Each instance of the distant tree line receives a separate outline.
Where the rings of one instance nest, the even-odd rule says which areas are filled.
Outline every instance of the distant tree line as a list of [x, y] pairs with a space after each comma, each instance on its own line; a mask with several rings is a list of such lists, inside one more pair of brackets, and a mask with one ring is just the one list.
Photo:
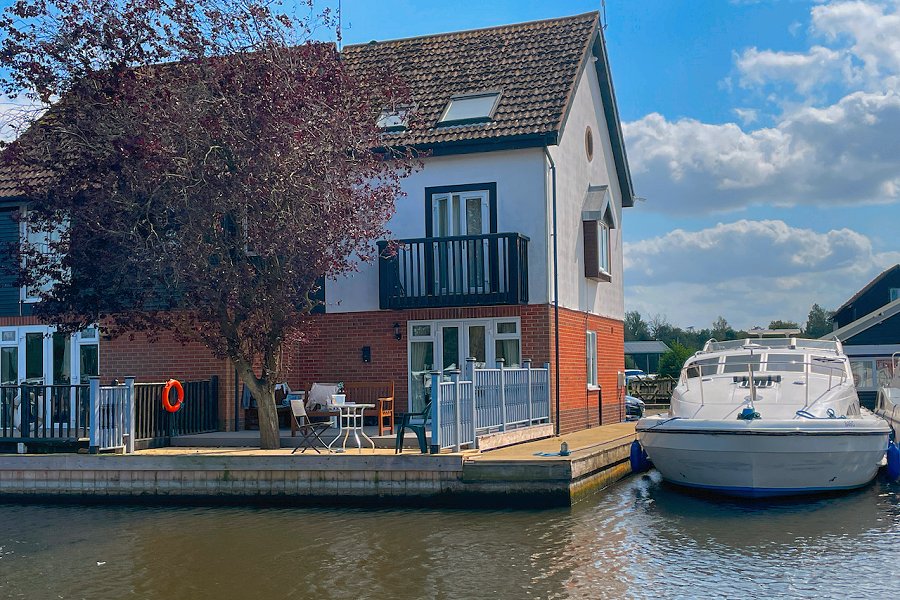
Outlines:
[[[640, 341], [657, 340], [666, 344], [671, 349], [660, 357], [658, 373], [677, 378], [685, 361], [695, 352], [703, 347], [704, 343], [711, 339], [722, 341], [744, 338], [750, 336], [747, 331], [733, 329], [722, 315], [718, 316], [710, 327], [698, 329], [693, 327], [683, 329], [670, 323], [664, 315], [656, 314], [645, 320], [639, 311], [630, 311], [625, 314], [624, 329], [625, 341]], [[814, 303], [808, 314], [807, 321], [802, 327], [793, 321], [773, 320], [768, 325], [768, 329], [799, 329], [803, 338], [819, 338], [829, 333], [833, 329], [831, 321], [832, 311], [826, 310]], [[626, 357], [626, 368], [636, 368], [630, 357]]]

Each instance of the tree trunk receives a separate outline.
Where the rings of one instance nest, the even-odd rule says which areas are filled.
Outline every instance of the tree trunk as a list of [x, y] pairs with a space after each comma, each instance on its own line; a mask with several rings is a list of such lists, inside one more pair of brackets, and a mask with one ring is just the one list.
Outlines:
[[258, 408], [260, 440], [260, 449], [276, 449], [280, 448], [280, 434], [274, 395], [274, 388], [268, 385], [263, 387], [259, 396], [256, 396]]
[[257, 404], [261, 449], [280, 449], [280, 438], [274, 394], [274, 384], [266, 379], [258, 379], [252, 369], [247, 362], [239, 359], [234, 361], [240, 377], [248, 387]]

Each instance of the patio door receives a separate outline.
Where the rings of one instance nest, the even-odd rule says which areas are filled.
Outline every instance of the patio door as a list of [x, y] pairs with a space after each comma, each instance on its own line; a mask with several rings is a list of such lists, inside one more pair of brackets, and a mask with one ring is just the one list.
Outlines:
[[[436, 294], [468, 293], [482, 292], [489, 287], [489, 241], [484, 239], [436, 242], [433, 254], [435, 279], [434, 284]], [[433, 236], [442, 238], [464, 236], [479, 236], [489, 232], [490, 214], [488, 194], [484, 191], [475, 191], [436, 195], [432, 199]]]

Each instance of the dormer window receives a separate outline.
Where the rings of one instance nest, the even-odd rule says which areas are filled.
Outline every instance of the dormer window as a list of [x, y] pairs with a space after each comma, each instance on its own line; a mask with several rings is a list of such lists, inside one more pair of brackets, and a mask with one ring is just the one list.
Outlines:
[[377, 121], [378, 128], [385, 132], [393, 132], [406, 130], [408, 126], [408, 117], [412, 107], [406, 106], [402, 106], [392, 109], [386, 109], [382, 111]]
[[472, 124], [490, 121], [496, 109], [500, 96], [500, 92], [487, 92], [477, 94], [457, 95], [452, 97], [439, 120], [438, 125], [451, 125]]

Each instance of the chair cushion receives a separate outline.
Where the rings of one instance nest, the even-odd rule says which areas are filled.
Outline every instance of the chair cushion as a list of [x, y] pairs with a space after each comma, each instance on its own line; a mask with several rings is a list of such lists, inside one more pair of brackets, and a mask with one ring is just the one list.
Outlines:
[[337, 384], [327, 384], [314, 383], [311, 388], [307, 399], [306, 406], [307, 411], [322, 411], [330, 401], [332, 395], [337, 393], [338, 388]]

